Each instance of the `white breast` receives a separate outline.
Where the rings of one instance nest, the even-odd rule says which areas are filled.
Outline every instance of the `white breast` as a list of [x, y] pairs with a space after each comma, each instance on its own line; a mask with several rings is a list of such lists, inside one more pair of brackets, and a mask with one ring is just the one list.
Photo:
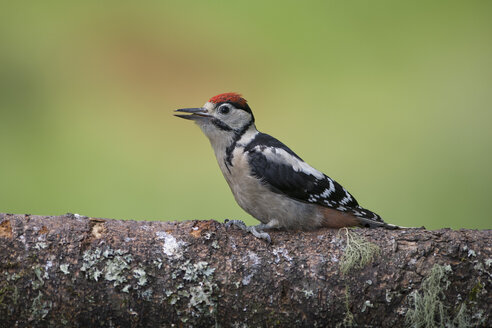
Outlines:
[[288, 229], [314, 229], [321, 226], [322, 216], [314, 205], [301, 202], [293, 199], [281, 194], [270, 191], [266, 185], [257, 178], [252, 175], [249, 167], [247, 154], [244, 153], [244, 147], [247, 143], [243, 142], [254, 137], [246, 134], [237, 144], [237, 146], [233, 152], [232, 165], [226, 165], [223, 156], [217, 158], [222, 172], [238, 204], [248, 213], [263, 223], [266, 224], [270, 223], [273, 227]]

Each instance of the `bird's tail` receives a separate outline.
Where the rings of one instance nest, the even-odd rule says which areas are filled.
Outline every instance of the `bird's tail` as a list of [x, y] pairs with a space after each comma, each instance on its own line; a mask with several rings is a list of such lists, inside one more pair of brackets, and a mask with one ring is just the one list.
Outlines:
[[382, 218], [377, 214], [371, 211], [361, 207], [357, 207], [351, 211], [353, 215], [358, 219], [360, 227], [373, 228], [377, 228], [381, 227], [383, 228], [392, 230], [404, 228], [396, 225], [391, 224], [384, 222]]
[[360, 217], [357, 217], [358, 221], [359, 219], [360, 225], [361, 227], [372, 228], [377, 228], [381, 227], [386, 229], [393, 230], [404, 228], [405, 227], [402, 227], [384, 222], [376, 221], [373, 220]]

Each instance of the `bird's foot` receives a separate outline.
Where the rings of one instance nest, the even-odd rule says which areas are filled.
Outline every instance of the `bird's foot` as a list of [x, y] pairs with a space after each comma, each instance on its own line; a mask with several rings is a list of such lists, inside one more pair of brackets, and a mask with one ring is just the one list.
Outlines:
[[235, 226], [244, 231], [248, 232], [252, 234], [256, 237], [260, 239], [262, 239], [266, 241], [270, 244], [271, 242], [271, 238], [269, 234], [263, 231], [263, 229], [267, 226], [263, 224], [261, 224], [254, 226], [248, 226], [241, 220], [230, 220], [225, 223], [226, 228], [228, 228], [232, 226]]

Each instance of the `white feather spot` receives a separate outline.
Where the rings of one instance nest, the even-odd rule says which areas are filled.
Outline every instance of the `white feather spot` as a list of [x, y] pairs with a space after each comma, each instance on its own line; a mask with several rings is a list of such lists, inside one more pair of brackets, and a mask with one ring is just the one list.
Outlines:
[[302, 172], [306, 174], [314, 176], [318, 179], [322, 179], [324, 176], [322, 173], [312, 167], [308, 164], [285, 151], [284, 149], [271, 147], [266, 147], [262, 152], [260, 146], [256, 146], [255, 149], [260, 152], [264, 154], [267, 159], [278, 163], [290, 165], [296, 172]]
[[352, 200], [352, 199], [351, 195], [346, 191], [348, 190], [343, 189], [345, 193], [346, 196], [340, 201], [340, 204], [345, 205]]
[[335, 186], [332, 180], [328, 178], [327, 178], [329, 182], [329, 188], [324, 191], [321, 195], [321, 197], [326, 198], [328, 198], [335, 190]]

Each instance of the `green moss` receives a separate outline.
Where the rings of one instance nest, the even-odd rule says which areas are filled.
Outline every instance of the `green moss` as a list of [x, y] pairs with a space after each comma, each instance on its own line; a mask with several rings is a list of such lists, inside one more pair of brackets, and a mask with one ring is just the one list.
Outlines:
[[6, 294], [10, 291], [8, 287], [9, 286], [2, 286], [4, 287], [0, 288], [0, 308], [3, 308], [5, 306], [4, 303], [4, 298], [8, 295]]
[[16, 285], [13, 285], [12, 288], [11, 299], [13, 304], [16, 305], [19, 299], [20, 295], [18, 291], [18, 289]]
[[[464, 328], [480, 326], [484, 319], [480, 313], [476, 313], [471, 316], [472, 311], [468, 307], [466, 302], [461, 303], [454, 311], [444, 305], [445, 298], [444, 291], [449, 287], [450, 283], [448, 276], [453, 272], [449, 265], [444, 266], [435, 264], [432, 268], [429, 274], [423, 281], [419, 291], [414, 291], [411, 295], [413, 302], [413, 308], [409, 309], [406, 315], [406, 322], [409, 327], [419, 328], [450, 327]], [[470, 292], [468, 302], [474, 302], [480, 292], [484, 287], [479, 281]]]
[[452, 325], [447, 325], [450, 327], [458, 327], [460, 328], [475, 327], [475, 325], [472, 321], [472, 319], [468, 313], [466, 304], [462, 303], [458, 309], [457, 313], [452, 321]]
[[348, 286], [346, 286], [345, 291], [345, 315], [344, 319], [342, 323], [343, 327], [351, 327], [355, 325], [356, 325], [353, 314], [350, 310], [350, 290]]
[[428, 328], [437, 327], [443, 327], [447, 320], [445, 312], [444, 305], [441, 300], [444, 296], [443, 291], [449, 287], [449, 281], [446, 276], [451, 270], [451, 266], [442, 266], [437, 264], [432, 267], [429, 275], [423, 280], [420, 291], [415, 291], [410, 295], [413, 299], [413, 308], [409, 309], [406, 315], [406, 321], [409, 326], [417, 328], [424, 327]]
[[347, 274], [349, 272], [354, 269], [360, 269], [364, 267], [368, 264], [372, 262], [375, 257], [380, 254], [380, 248], [376, 245], [368, 241], [364, 238], [360, 236], [356, 233], [346, 228], [344, 228], [339, 231], [344, 231], [346, 236], [346, 244], [345, 248], [344, 253], [340, 261], [340, 269], [343, 274]]
[[[346, 245], [343, 254], [340, 260], [339, 266], [342, 273], [344, 275], [355, 269], [361, 269], [373, 261], [376, 256], [380, 254], [380, 248], [375, 244], [368, 241], [364, 238], [351, 230], [344, 228], [339, 231], [339, 233], [345, 232]], [[345, 291], [345, 316], [343, 321], [336, 326], [351, 327], [357, 325], [355, 321], [354, 316], [350, 310], [350, 290], [347, 284]], [[362, 312], [363, 312], [369, 307], [374, 307], [370, 301], [365, 302]], [[373, 281], [368, 281], [369, 286]]]
[[[5, 274], [7, 275], [7, 279], [4, 284], [1, 284], [4, 286], [0, 286], [0, 309], [7, 309], [12, 310], [12, 305], [17, 305], [20, 295], [18, 289], [16, 285], [11, 283], [6, 283], [9, 279], [9, 274], [6, 272]], [[16, 274], [14, 272], [14, 274], [12, 276]]]
[[484, 286], [479, 280], [474, 286], [470, 292], [468, 296], [468, 300], [472, 302], [476, 301], [477, 297], [482, 290], [483, 290]]

